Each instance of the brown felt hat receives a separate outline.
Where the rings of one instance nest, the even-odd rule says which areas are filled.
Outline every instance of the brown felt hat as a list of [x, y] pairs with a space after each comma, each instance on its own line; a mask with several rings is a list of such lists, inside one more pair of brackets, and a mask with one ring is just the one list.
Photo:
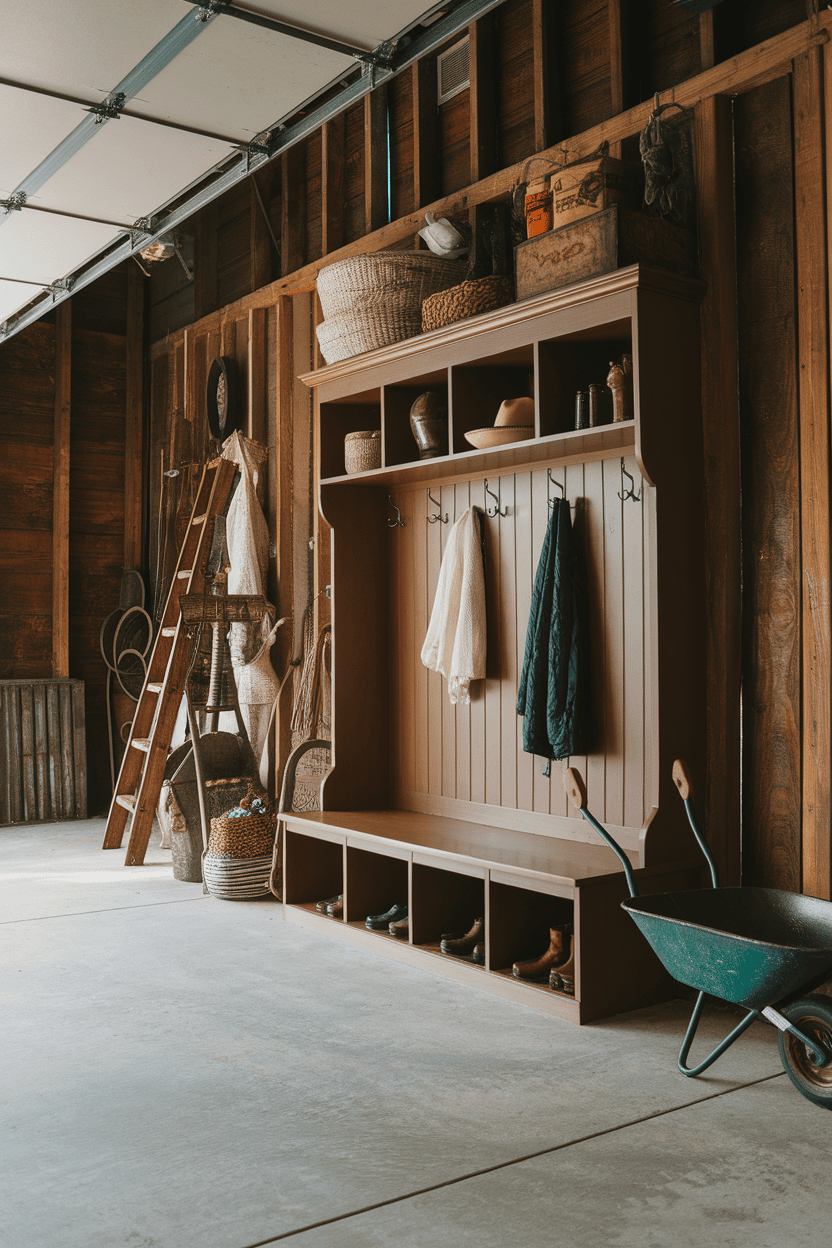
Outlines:
[[504, 400], [499, 409], [495, 422], [495, 427], [516, 426], [534, 426], [535, 410], [534, 398], [526, 397]]

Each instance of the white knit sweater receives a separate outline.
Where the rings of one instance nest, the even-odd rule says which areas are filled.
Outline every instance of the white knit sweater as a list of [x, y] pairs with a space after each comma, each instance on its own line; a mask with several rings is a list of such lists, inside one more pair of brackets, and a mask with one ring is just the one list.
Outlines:
[[470, 703], [469, 681], [484, 678], [486, 658], [486, 615], [485, 588], [480, 531], [481, 519], [478, 511], [472, 508], [465, 511], [451, 529], [440, 571], [435, 599], [426, 638], [421, 653], [422, 663], [431, 670], [441, 672], [447, 682], [451, 703]]

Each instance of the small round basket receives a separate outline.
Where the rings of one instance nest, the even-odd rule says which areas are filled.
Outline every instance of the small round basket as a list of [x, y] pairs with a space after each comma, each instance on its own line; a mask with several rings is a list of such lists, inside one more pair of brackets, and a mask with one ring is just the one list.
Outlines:
[[267, 892], [277, 820], [276, 814], [249, 793], [235, 809], [212, 819], [208, 849], [203, 858], [203, 877], [207, 890], [212, 896], [229, 900], [242, 900], [263, 897]]
[[346, 473], [350, 475], [372, 470], [381, 467], [381, 431], [368, 431], [349, 432], [345, 438], [345, 463]]
[[447, 290], [432, 295], [422, 303], [422, 331], [428, 332], [509, 304], [513, 298], [512, 279], [506, 276], [493, 275], [473, 281], [465, 281]]

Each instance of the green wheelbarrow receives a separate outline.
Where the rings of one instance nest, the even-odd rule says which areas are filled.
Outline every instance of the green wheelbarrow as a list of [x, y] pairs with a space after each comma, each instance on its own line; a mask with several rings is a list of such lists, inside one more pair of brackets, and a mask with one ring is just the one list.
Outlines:
[[[571, 767], [564, 773], [565, 788], [575, 806], [621, 861], [631, 899], [622, 903], [673, 979], [699, 992], [678, 1060], [679, 1071], [693, 1078], [710, 1067], [759, 1016], [778, 1027], [780, 1056], [786, 1072], [799, 1091], [815, 1104], [832, 1110], [832, 998], [816, 993], [803, 994], [832, 975], [832, 903], [780, 890], [753, 887], [719, 888], [715, 864], [692, 809], [690, 780], [684, 764], [677, 760], [672, 771], [693, 832], [709, 866], [713, 888], [639, 896], [630, 862], [620, 847], [587, 808], [585, 790], [579, 774]], [[706, 993], [748, 1009], [748, 1014], [700, 1064], [690, 1068], [686, 1063], [698, 1026]]]

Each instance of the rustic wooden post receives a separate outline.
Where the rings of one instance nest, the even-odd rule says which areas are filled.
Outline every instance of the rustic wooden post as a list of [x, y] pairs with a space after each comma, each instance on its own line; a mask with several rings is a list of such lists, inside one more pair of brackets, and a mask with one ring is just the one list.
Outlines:
[[266, 442], [267, 435], [266, 428], [266, 308], [251, 308], [248, 315], [248, 418], [247, 431], [250, 438], [260, 442]]
[[708, 285], [701, 307], [702, 402], [705, 482], [707, 636], [706, 645], [708, 725], [705, 805], [706, 827], [720, 830], [720, 840], [715, 843], [722, 884], [740, 884], [740, 693], [742, 650], [741, 639], [740, 443], [739, 434], [736, 283], [733, 192], [733, 128], [730, 99], [721, 96], [704, 99], [696, 107], [696, 151], [701, 265]]
[[55, 411], [53, 453], [53, 524], [52, 533], [53, 555], [52, 618], [52, 672], [55, 677], [67, 677], [69, 673], [69, 531], [70, 463], [71, 373], [72, 313], [70, 300], [66, 300], [56, 308], [55, 341]]
[[326, 255], [342, 246], [344, 241], [344, 173], [345, 151], [345, 114], [341, 113], [322, 126], [322, 255]]
[[801, 493], [803, 707], [803, 891], [825, 899], [832, 895], [832, 857], [830, 850], [832, 759], [832, 709], [830, 705], [830, 668], [832, 621], [830, 617], [830, 477], [828, 281], [826, 244], [823, 74], [823, 52], [817, 46], [794, 59], [793, 89], [794, 115], [795, 225], [797, 279], [798, 369]]
[[[533, 70], [534, 90], [535, 152], [540, 152], [555, 143], [561, 138], [562, 118], [559, 57], [557, 52], [555, 0], [532, 0]], [[610, 0], [611, 6], [616, 1]]]
[[304, 266], [306, 255], [306, 212], [299, 209], [306, 201], [306, 144], [300, 143], [281, 154], [281, 276], [286, 276]]
[[416, 62], [412, 67], [414, 179], [414, 208], [418, 209], [432, 202], [440, 196], [440, 161], [437, 92], [437, 66], [435, 56], [428, 56]]
[[365, 234], [369, 234], [388, 223], [388, 136], [387, 91], [386, 86], [380, 86], [364, 97]]
[[[277, 606], [280, 615], [293, 616], [293, 561], [292, 526], [284, 520], [292, 514], [293, 479], [293, 400], [294, 378], [293, 327], [293, 302], [290, 296], [281, 296], [277, 302], [277, 376], [275, 396], [274, 433], [273, 443], [276, 447], [276, 469], [274, 481], [275, 509], [278, 525], [275, 537], [276, 550]], [[290, 725], [292, 710], [292, 681], [286, 681], [278, 706], [275, 748], [275, 781], [278, 791], [284, 765], [290, 751]], [[284, 672], [291, 656], [293, 628], [300, 628], [302, 622], [293, 620], [290, 625], [279, 630], [274, 648], [277, 671]]]
[[144, 278], [139, 266], [130, 260], [127, 271], [126, 385], [124, 557], [124, 570], [142, 568], [143, 475], [143, 418], [144, 324]]

